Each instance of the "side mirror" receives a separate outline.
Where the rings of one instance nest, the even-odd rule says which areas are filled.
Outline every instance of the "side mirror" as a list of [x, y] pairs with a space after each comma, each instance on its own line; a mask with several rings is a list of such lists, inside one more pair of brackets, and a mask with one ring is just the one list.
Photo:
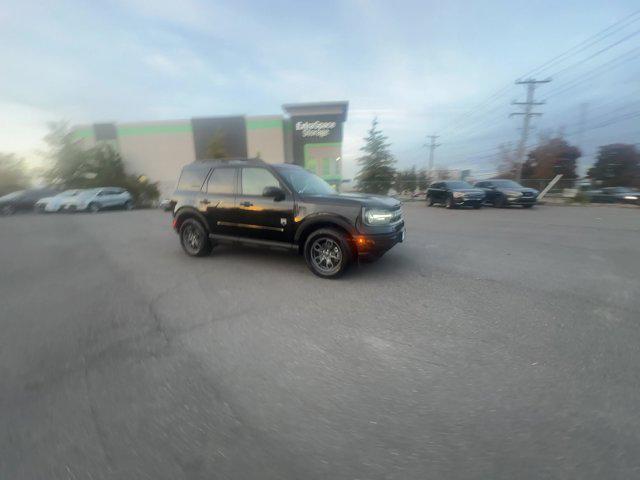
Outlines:
[[284, 191], [280, 188], [275, 186], [268, 186], [263, 189], [262, 197], [272, 197], [275, 201], [279, 201], [284, 200], [286, 196]]

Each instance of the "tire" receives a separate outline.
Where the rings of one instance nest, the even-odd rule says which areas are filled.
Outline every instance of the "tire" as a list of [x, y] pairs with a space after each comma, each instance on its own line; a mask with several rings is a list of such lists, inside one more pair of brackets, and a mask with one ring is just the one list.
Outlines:
[[453, 197], [452, 196], [448, 196], [445, 204], [446, 208], [451, 209], [455, 208], [456, 206], [453, 201]]
[[187, 255], [195, 257], [202, 257], [207, 255], [211, 252], [212, 244], [204, 227], [200, 222], [194, 219], [187, 219], [182, 224], [180, 228], [180, 241], [183, 249]]
[[124, 209], [128, 210], [132, 210], [133, 208], [133, 203], [129, 200], [127, 201], [126, 201], [124, 205]]
[[473, 205], [474, 210], [475, 209], [479, 209], [482, 208], [482, 204], [481, 203], [477, 203]]
[[304, 246], [304, 256], [308, 267], [313, 273], [319, 277], [327, 279], [334, 279], [340, 277], [346, 271], [353, 259], [353, 252], [345, 234], [337, 230], [328, 228], [317, 230], [311, 233], [307, 239]]
[[98, 213], [101, 209], [100, 205], [97, 203], [93, 202], [88, 205], [87, 210], [92, 213]]
[[430, 207], [434, 206], [434, 202], [435, 203], [432, 197], [430, 196], [428, 196], [427, 199], [427, 203], [429, 207]]
[[505, 198], [503, 197], [505, 196], [500, 196], [494, 200], [493, 206], [497, 208], [505, 208], [507, 207], [507, 203]]
[[535, 205], [531, 204], [526, 204], [521, 206], [524, 208], [525, 208], [529, 209], [533, 207]]

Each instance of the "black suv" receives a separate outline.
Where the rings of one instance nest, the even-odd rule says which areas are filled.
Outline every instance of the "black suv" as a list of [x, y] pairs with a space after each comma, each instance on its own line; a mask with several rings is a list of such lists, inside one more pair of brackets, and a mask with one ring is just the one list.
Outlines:
[[431, 184], [427, 191], [426, 197], [429, 206], [436, 204], [444, 205], [448, 208], [454, 208], [460, 206], [471, 206], [476, 209], [481, 208], [484, 198], [484, 191], [480, 189], [472, 187], [469, 183], [462, 181], [442, 181]]
[[524, 208], [532, 208], [535, 204], [539, 193], [537, 190], [525, 187], [512, 180], [506, 179], [492, 179], [478, 182], [474, 185], [484, 190], [485, 194], [485, 202], [489, 203], [495, 207], [507, 207], [511, 205], [520, 205]]
[[194, 162], [183, 168], [172, 202], [174, 206], [173, 228], [179, 233], [183, 250], [190, 256], [205, 256], [220, 241], [294, 249], [303, 254], [309, 267], [314, 274], [324, 278], [334, 278], [340, 276], [354, 259], [375, 260], [396, 244], [404, 240], [405, 231], [401, 202], [390, 197], [361, 194], [338, 194], [324, 180], [302, 168], [291, 164], [270, 164], [254, 159]]

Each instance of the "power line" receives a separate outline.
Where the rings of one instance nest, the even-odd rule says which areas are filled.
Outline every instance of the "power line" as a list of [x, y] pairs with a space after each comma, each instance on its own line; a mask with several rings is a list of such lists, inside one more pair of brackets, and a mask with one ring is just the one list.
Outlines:
[[581, 60], [558, 71], [551, 75], [552, 77], [556, 77], [560, 75], [568, 70], [576, 67], [607, 51], [637, 35], [640, 34], [640, 29], [639, 29], [617, 41], [600, 50]]
[[[640, 10], [636, 10], [627, 16], [593, 35], [566, 51], [547, 61], [523, 75], [520, 78], [526, 77], [545, 70], [556, 63], [580, 52], [622, 30], [636, 21], [640, 20]], [[455, 117], [449, 125], [439, 131], [440, 134], [447, 132], [464, 122], [465, 118], [471, 118], [477, 115], [479, 110], [490, 104], [513, 87], [512, 84], [508, 84], [496, 91], [483, 101], [476, 105], [471, 109], [463, 114]], [[608, 48], [613, 48], [614, 45]]]
[[520, 181], [521, 177], [522, 167], [524, 160], [525, 150], [530, 128], [530, 122], [532, 117], [542, 115], [542, 113], [532, 111], [534, 106], [543, 105], [545, 102], [536, 102], [534, 99], [535, 91], [537, 84], [549, 83], [552, 79], [536, 80], [531, 78], [526, 80], [519, 80], [515, 82], [517, 84], [527, 85], [527, 98], [525, 102], [513, 102], [514, 105], [523, 106], [523, 112], [515, 112], [510, 114], [510, 116], [523, 116], [523, 125], [521, 133], [521, 138], [518, 145], [517, 154], [518, 168], [516, 180]]
[[430, 139], [429, 150], [429, 158], [428, 169], [429, 175], [431, 175], [433, 171], [434, 157], [434, 153], [435, 149], [441, 145], [441, 144], [436, 143], [436, 139], [438, 138], [438, 135], [431, 135], [427, 137]]
[[[637, 58], [640, 58], [640, 46], [627, 52], [605, 63], [600, 65], [595, 68], [584, 73], [577, 78], [558, 86], [559, 87], [550, 91], [545, 98], [545, 100], [553, 97], [570, 90], [583, 83], [590, 82], [597, 76], [610, 72], [612, 67], [623, 65]], [[624, 59], [627, 55], [636, 53], [629, 58]]]
[[[620, 31], [629, 25], [640, 19], [640, 10], [638, 10], [625, 17], [576, 45], [523, 75], [522, 77], [530, 76], [535, 74], [538, 75], [552, 65], [563, 59], [570, 54], [574, 55]], [[626, 22], [629, 22], [619, 28], [614, 28]]]

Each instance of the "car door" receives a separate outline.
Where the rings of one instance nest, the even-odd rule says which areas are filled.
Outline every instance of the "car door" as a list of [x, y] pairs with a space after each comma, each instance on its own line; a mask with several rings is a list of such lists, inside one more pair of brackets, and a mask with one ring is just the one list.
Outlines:
[[[288, 189], [271, 171], [264, 167], [240, 167], [239, 191], [237, 197], [237, 221], [236, 230], [238, 236], [257, 239], [285, 242], [292, 243], [294, 216], [294, 200], [293, 195]], [[281, 190], [283, 195], [281, 197], [265, 196], [269, 187], [275, 187]]]
[[496, 197], [497, 193], [495, 185], [491, 182], [482, 182], [481, 187], [485, 193], [485, 197], [484, 201], [492, 203], [495, 202]]
[[97, 192], [95, 196], [95, 200], [99, 203], [101, 209], [102, 208], [109, 208], [110, 204], [111, 198], [110, 199], [109, 189], [103, 189], [98, 192]]
[[236, 235], [235, 223], [237, 174], [238, 168], [231, 166], [218, 166], [212, 170], [207, 179], [203, 197], [200, 201], [200, 204], [209, 224], [212, 233], [227, 235]]
[[434, 202], [440, 202], [441, 200], [442, 187], [442, 183], [438, 182], [439, 183], [434, 183], [430, 188], [431, 198], [432, 198]]
[[125, 194], [125, 190], [121, 188], [116, 188], [112, 190], [113, 194], [113, 206], [122, 207], [123, 207], [126, 201], [128, 200], [128, 196]]

